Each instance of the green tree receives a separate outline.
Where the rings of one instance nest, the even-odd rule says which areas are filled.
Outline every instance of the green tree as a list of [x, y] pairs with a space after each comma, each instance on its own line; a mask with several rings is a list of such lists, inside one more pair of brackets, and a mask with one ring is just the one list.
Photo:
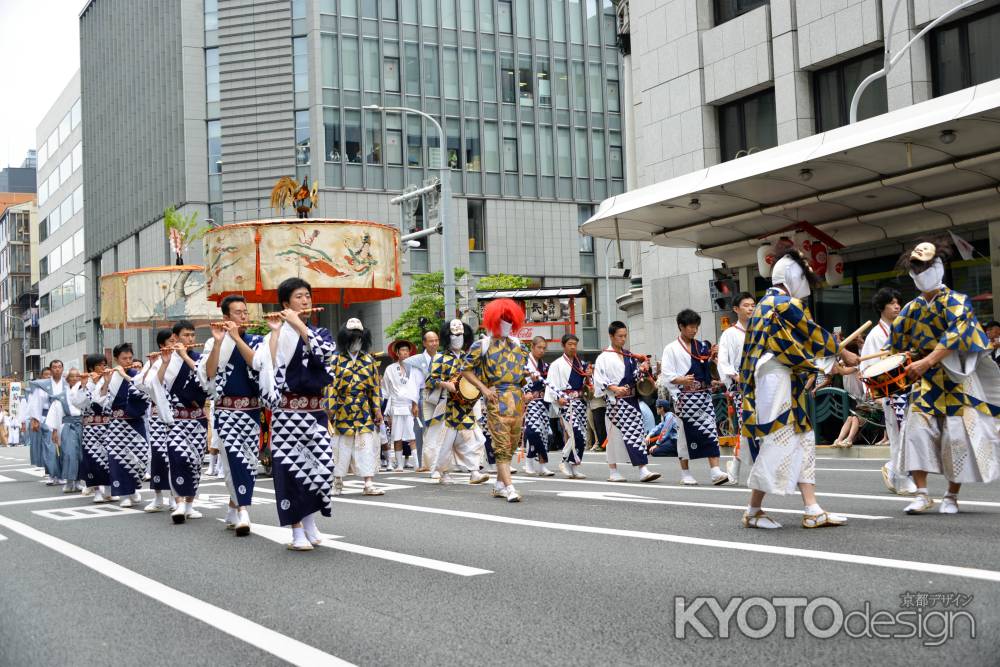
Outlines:
[[507, 274], [496, 274], [482, 277], [479, 281], [476, 287], [477, 291], [511, 290], [516, 289], [523, 289], [529, 287], [530, 281], [527, 277]]
[[[411, 276], [411, 283], [409, 291], [411, 302], [409, 306], [385, 331], [388, 338], [395, 339], [404, 339], [419, 344], [423, 333], [428, 330], [438, 331], [443, 323], [444, 298], [443, 281], [443, 272], [437, 272]], [[497, 274], [481, 278], [476, 285], [476, 291], [485, 291], [526, 288], [531, 284], [527, 277], [505, 274]], [[455, 268], [456, 283], [468, 273], [466, 269]], [[424, 325], [420, 326], [423, 318]]]
[[[394, 339], [405, 339], [418, 344], [425, 330], [439, 330], [443, 322], [444, 301], [443, 272], [438, 271], [430, 273], [411, 276], [410, 292], [411, 302], [407, 309], [385, 330], [387, 337]], [[466, 269], [455, 268], [456, 282], [468, 273]], [[421, 327], [421, 319], [425, 324]]]

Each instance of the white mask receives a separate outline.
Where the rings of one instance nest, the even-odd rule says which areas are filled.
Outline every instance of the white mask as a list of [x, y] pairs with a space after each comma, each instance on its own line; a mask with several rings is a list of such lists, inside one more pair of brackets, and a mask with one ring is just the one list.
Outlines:
[[463, 346], [464, 340], [464, 335], [450, 335], [450, 346], [452, 350], [461, 350]]
[[788, 290], [790, 296], [799, 299], [805, 299], [812, 293], [809, 283], [801, 266], [791, 258], [786, 256], [781, 258], [774, 266], [772, 273], [772, 285], [783, 284]]
[[943, 286], [944, 267], [942, 262], [939, 258], [934, 260], [930, 267], [919, 273], [910, 272], [909, 274], [918, 290], [923, 293], [935, 291]]
[[359, 338], [351, 343], [349, 346], [349, 350], [352, 355], [357, 355], [360, 351], [362, 346], [362, 342]]
[[502, 336], [506, 337], [511, 335], [512, 327], [512, 323], [502, 320], [501, 319], [500, 326], [500, 330]]

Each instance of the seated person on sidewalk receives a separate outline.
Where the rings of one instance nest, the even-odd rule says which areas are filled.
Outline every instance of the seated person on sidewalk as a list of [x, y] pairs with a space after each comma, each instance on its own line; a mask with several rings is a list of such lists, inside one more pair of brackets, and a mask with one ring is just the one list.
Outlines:
[[677, 427], [678, 423], [673, 413], [668, 410], [670, 403], [666, 400], [660, 399], [656, 401], [657, 411], [661, 421], [648, 431], [646, 440], [649, 456], [677, 456]]

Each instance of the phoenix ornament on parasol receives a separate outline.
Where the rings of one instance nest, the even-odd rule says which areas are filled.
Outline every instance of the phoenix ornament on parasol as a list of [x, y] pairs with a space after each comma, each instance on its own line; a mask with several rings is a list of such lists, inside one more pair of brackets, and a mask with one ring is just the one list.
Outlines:
[[279, 178], [272, 190], [270, 201], [271, 206], [277, 213], [282, 214], [285, 208], [289, 206], [294, 208], [299, 219], [307, 219], [311, 210], [318, 205], [318, 181], [314, 181], [311, 190], [308, 184], [308, 175], [304, 178], [301, 185], [292, 177], [284, 176]]

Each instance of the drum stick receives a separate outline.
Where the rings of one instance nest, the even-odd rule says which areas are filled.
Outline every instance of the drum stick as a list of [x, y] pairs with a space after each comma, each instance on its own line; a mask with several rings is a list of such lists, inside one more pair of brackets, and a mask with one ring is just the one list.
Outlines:
[[873, 326], [873, 321], [868, 321], [861, 326], [847, 337], [841, 341], [840, 346], [841, 351], [845, 349], [846, 345], [864, 334], [867, 330]]
[[861, 357], [859, 357], [858, 361], [861, 362], [867, 361], [891, 355], [893, 352], [889, 350], [886, 350], [868, 355]]

